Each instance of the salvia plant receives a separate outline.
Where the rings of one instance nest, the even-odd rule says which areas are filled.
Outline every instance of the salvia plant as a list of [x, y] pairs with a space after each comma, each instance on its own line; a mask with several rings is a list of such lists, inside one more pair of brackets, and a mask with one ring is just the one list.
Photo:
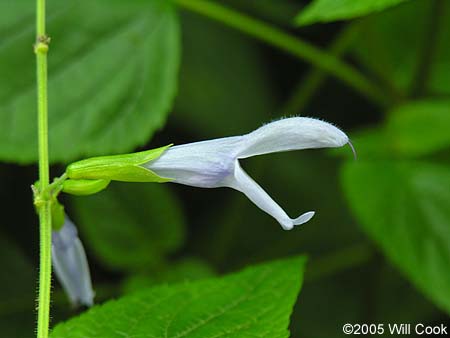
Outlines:
[[[298, 26], [343, 21], [324, 31], [337, 37], [326, 51], [279, 27], [285, 25], [285, 13], [299, 10], [299, 5], [286, 1], [237, 2], [222, 3], [209, 0], [105, 0], [56, 1], [36, 0], [35, 59], [37, 88], [28, 91], [29, 80], [16, 75], [22, 65], [27, 70], [29, 57], [21, 54], [32, 29], [24, 24], [34, 12], [29, 0], [4, 0], [0, 5], [0, 56], [6, 87], [0, 86], [1, 160], [25, 164], [38, 162], [39, 179], [31, 186], [35, 211], [39, 218], [39, 266], [36, 331], [37, 338], [144, 337], [150, 338], [275, 337], [302, 336], [333, 337], [343, 333], [367, 334], [400, 333], [386, 323], [412, 323], [443, 330], [450, 308], [450, 175], [447, 152], [450, 147], [450, 81], [448, 40], [450, 7], [444, 0], [420, 0], [310, 1], [292, 21]], [[312, 65], [284, 106], [276, 109], [262, 71], [261, 48], [243, 34]], [[13, 245], [0, 236], [1, 252], [10, 255], [4, 266], [5, 302], [0, 302], [0, 323], [6, 322], [2, 337], [23, 337], [6, 315], [22, 280], [7, 271], [26, 271], [25, 259], [15, 258]], [[356, 131], [352, 137], [331, 122], [346, 124], [334, 111], [354, 112], [364, 106], [377, 113], [378, 126]], [[149, 143], [149, 137], [162, 128], [174, 101], [174, 110], [189, 111], [178, 120], [182, 132], [165, 131]], [[326, 115], [307, 118], [304, 112], [315, 96]], [[310, 284], [304, 291], [306, 306], [293, 309], [304, 280]], [[184, 228], [185, 212], [201, 225], [186, 234]], [[315, 95], [328, 75], [339, 81], [332, 88]], [[251, 265], [240, 271], [218, 277], [213, 269], [233, 270], [244, 265]], [[182, 142], [195, 129], [202, 130], [200, 141]], [[271, 19], [257, 19], [233, 9], [233, 5]], [[349, 146], [346, 150], [328, 149], [322, 158], [313, 149]], [[178, 186], [184, 210], [169, 188]], [[60, 172], [52, 178], [49, 167], [52, 163], [65, 164], [54, 168]], [[52, 304], [65, 310], [51, 319]], [[180, 29], [186, 32], [180, 59]], [[267, 191], [260, 185], [268, 176], [272, 184]], [[290, 257], [260, 264], [252, 263], [282, 256]], [[279, 71], [291, 73], [290, 60]], [[251, 162], [249, 174], [243, 169], [245, 160]], [[307, 266], [305, 251], [313, 255]], [[33, 109], [37, 110], [36, 120], [29, 117]], [[223, 30], [222, 24], [241, 33]], [[356, 231], [359, 224], [368, 238]], [[351, 62], [342, 60], [351, 51]], [[110, 286], [108, 279], [121, 281]], [[203, 22], [202, 16], [217, 23]], [[260, 159], [271, 154], [270, 162]]]

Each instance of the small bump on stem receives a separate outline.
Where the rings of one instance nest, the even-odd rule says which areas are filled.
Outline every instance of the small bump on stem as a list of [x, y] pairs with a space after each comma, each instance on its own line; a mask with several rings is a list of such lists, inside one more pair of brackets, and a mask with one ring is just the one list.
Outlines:
[[38, 37], [34, 46], [34, 52], [37, 54], [45, 54], [48, 52], [49, 48], [49, 43], [50, 45], [51, 38], [45, 35], [43, 35]]

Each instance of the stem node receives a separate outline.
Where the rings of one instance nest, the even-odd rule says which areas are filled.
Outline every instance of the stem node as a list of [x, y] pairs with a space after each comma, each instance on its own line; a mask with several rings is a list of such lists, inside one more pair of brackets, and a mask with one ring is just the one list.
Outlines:
[[37, 54], [47, 54], [49, 49], [49, 45], [51, 40], [51, 38], [45, 35], [42, 35], [38, 36], [37, 40], [34, 46], [34, 52]]

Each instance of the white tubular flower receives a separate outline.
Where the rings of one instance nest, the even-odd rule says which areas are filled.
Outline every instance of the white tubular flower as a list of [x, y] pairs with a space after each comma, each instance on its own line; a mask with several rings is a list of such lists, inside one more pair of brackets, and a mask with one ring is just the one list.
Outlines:
[[204, 188], [230, 187], [243, 193], [261, 209], [276, 219], [285, 230], [290, 230], [296, 225], [302, 224], [310, 220], [314, 215], [314, 211], [309, 211], [294, 219], [290, 218], [286, 213], [240, 166], [239, 159], [270, 153], [313, 148], [340, 147], [350, 142], [346, 134], [331, 124], [316, 119], [301, 117], [291, 117], [272, 122], [246, 135], [222, 138], [170, 147], [158, 158], [142, 165], [162, 177], [171, 179], [175, 183]]
[[85, 252], [82, 244], [77, 234], [77, 229], [66, 215], [64, 223], [61, 229], [57, 231], [53, 231], [52, 238], [52, 260], [54, 269], [56, 276], [60, 282], [73, 305], [79, 305], [92, 306], [94, 296], [88, 264]]

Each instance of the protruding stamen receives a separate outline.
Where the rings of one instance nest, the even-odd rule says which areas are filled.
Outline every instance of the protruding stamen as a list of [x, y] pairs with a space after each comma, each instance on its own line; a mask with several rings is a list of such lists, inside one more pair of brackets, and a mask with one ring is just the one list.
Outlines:
[[355, 149], [353, 145], [350, 140], [348, 140], [348, 144], [350, 147], [353, 153], [354, 159], [355, 161], [357, 158], [357, 154]]

